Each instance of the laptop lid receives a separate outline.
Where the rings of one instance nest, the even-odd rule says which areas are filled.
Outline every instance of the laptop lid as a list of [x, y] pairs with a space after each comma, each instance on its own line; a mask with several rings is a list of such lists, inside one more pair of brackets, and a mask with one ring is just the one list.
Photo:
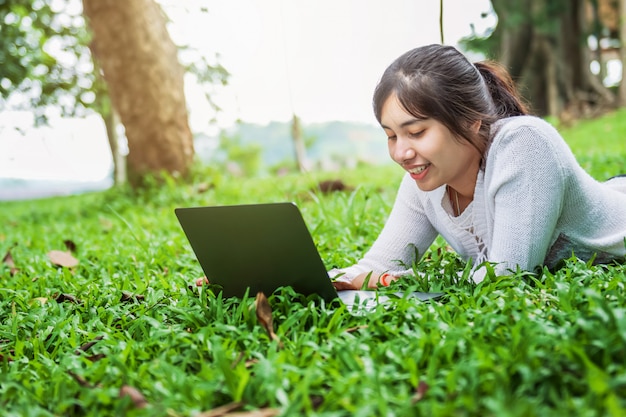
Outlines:
[[211, 283], [221, 286], [224, 297], [242, 297], [248, 288], [251, 295], [261, 291], [268, 295], [281, 286], [290, 286], [297, 292], [305, 295], [318, 294], [328, 302], [338, 297], [338, 296], [299, 209], [294, 203], [275, 203], [181, 208], [174, 209], [178, 219], [206, 276]]

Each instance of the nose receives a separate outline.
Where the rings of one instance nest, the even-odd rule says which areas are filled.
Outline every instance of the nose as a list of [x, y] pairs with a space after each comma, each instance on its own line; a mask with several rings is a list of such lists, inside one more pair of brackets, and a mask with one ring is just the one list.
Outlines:
[[400, 164], [404, 164], [412, 160], [416, 157], [417, 153], [413, 147], [411, 141], [405, 138], [398, 136], [396, 140], [390, 144], [390, 155], [395, 162]]

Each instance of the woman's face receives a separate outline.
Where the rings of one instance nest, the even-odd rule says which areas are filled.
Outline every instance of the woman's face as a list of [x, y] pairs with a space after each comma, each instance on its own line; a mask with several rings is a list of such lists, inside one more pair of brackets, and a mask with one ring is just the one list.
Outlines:
[[[469, 197], [473, 196], [477, 174], [480, 166], [481, 155], [468, 141], [457, 139], [447, 127], [440, 122], [433, 119], [425, 119], [417, 118], [406, 111], [394, 94], [387, 99], [382, 108], [381, 115], [381, 124], [388, 137], [388, 147], [391, 158], [408, 172], [421, 190], [430, 191], [446, 184], [455, 189], [458, 193]], [[476, 122], [470, 129], [470, 134], [476, 134], [481, 122]]]

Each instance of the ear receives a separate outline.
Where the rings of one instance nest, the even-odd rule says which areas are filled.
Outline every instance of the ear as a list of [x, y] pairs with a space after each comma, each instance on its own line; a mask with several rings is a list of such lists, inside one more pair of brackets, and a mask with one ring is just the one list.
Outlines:
[[477, 134], [479, 131], [482, 124], [482, 120], [477, 120], [470, 125], [470, 130], [475, 134]]

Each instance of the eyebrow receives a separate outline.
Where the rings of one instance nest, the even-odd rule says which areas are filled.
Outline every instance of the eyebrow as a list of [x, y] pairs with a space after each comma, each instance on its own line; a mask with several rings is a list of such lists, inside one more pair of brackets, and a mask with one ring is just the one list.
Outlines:
[[[427, 120], [426, 118], [419, 118], [415, 117], [415, 118], [410, 119], [400, 124], [399, 128], [404, 128], [413, 124]], [[384, 129], [387, 129], [392, 130], [391, 128], [381, 123], [381, 127]]]

